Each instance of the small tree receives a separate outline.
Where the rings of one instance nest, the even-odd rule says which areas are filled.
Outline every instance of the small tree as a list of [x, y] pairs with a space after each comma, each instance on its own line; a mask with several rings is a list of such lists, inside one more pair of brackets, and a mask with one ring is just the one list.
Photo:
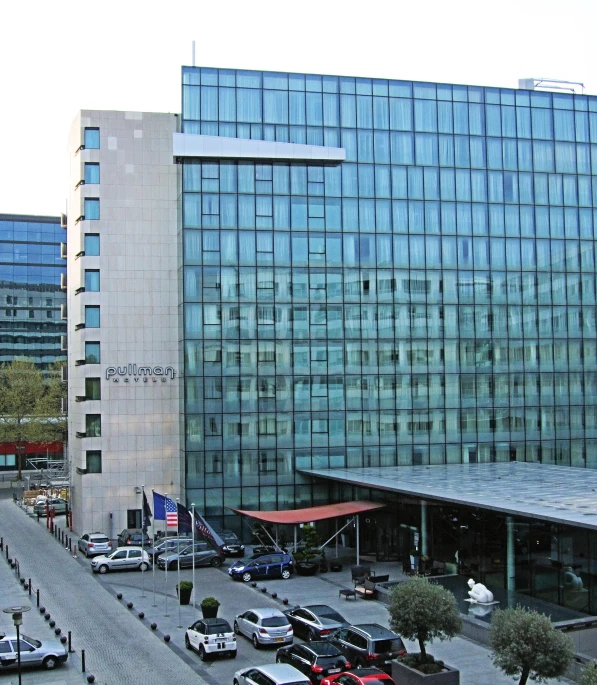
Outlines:
[[442, 640], [451, 639], [460, 631], [461, 621], [455, 597], [452, 593], [439, 584], [433, 583], [422, 577], [414, 577], [407, 581], [399, 584], [391, 592], [389, 610], [391, 628], [403, 637], [418, 641], [421, 653], [421, 660], [425, 661], [427, 657], [425, 645], [436, 637]]
[[493, 614], [490, 631], [490, 643], [493, 651], [492, 656], [493, 661], [507, 676], [520, 676], [519, 685], [525, 685], [529, 678], [542, 682], [550, 678], [558, 677], [564, 674], [573, 656], [573, 644], [571, 639], [553, 626], [549, 618], [536, 612], [519, 606], [514, 609], [496, 610]]
[[57, 364], [45, 377], [30, 359], [18, 358], [0, 367], [0, 441], [15, 442], [17, 450], [17, 459], [18, 479], [22, 478], [22, 453], [27, 442], [49, 443], [53, 441], [64, 440], [66, 428], [66, 417], [60, 413], [60, 399], [64, 394], [63, 386], [60, 379], [60, 368]]
[[321, 541], [319, 534], [313, 526], [309, 525], [304, 525], [302, 529], [302, 538], [303, 546], [301, 550], [296, 552], [294, 556], [297, 561], [310, 563], [321, 551], [319, 545]]
[[580, 682], [580, 685], [597, 685], [597, 662], [591, 662], [586, 664], [582, 671]]

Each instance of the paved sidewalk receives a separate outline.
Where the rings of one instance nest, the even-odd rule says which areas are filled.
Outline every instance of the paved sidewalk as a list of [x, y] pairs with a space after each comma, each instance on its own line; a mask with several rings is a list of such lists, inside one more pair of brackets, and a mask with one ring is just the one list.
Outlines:
[[[15, 570], [11, 568], [6, 558], [6, 554], [2, 550], [0, 562], [0, 595], [1, 609], [14, 606], [31, 606], [31, 610], [23, 614], [23, 624], [20, 629], [22, 633], [41, 640], [60, 640], [37, 609], [35, 593], [30, 598], [28, 591], [24, 590], [19, 581]], [[66, 663], [53, 671], [47, 671], [43, 669], [23, 669], [23, 675], [22, 680], [28, 685], [79, 685], [87, 682], [85, 676], [81, 671], [81, 664], [78, 655], [70, 654]], [[0, 612], [0, 633], [15, 634], [15, 629], [11, 615]], [[19, 672], [15, 669], [0, 673], [0, 681], [2, 685], [17, 684]]]
[[[74, 559], [47, 531], [43, 521], [39, 524], [10, 501], [0, 499], [0, 535], [9, 536], [23, 567], [34, 571], [21, 574], [33, 578], [33, 585], [41, 584], [48, 608], [64, 630], [73, 629], [73, 646], [78, 649], [84, 644], [88, 649], [88, 672], [94, 673], [101, 685], [162, 685], [175, 679], [177, 685], [208, 683], [212, 685], [229, 685], [236, 670], [275, 661], [275, 650], [255, 650], [247, 639], [238, 637], [238, 658], [201, 662], [196, 653], [184, 649], [184, 631], [200, 614], [199, 607], [178, 605], [175, 588], [179, 576], [177, 572], [115, 573], [99, 576], [91, 574], [90, 560], [80, 557]], [[257, 581], [257, 587], [230, 579], [227, 572], [230, 561], [222, 569], [198, 568], [195, 572], [195, 601], [198, 605], [204, 596], [216, 596], [221, 603], [219, 615], [232, 622], [235, 615], [251, 608], [272, 606], [283, 609], [299, 604], [327, 604], [338, 610], [351, 623], [377, 622], [388, 626], [388, 613], [384, 604], [376, 601], [346, 600], [338, 595], [339, 589], [352, 587], [349, 566], [353, 561], [347, 558], [342, 571], [309, 577], [294, 576], [289, 580]], [[493, 666], [486, 648], [463, 638], [455, 638], [451, 642], [433, 642], [429, 652], [461, 670], [461, 685], [513, 685], [517, 680], [507, 677]], [[402, 577], [399, 563], [374, 563], [377, 574], [389, 573], [392, 580]], [[12, 585], [20, 601], [27, 596], [4, 561], [0, 561], [0, 583], [4, 584], [4, 572], [13, 577]], [[61, 685], [62, 681], [43, 680], [45, 674], [40, 672], [42, 679], [25, 681], [34, 685]], [[191, 579], [192, 571], [184, 570], [180, 572], [180, 579]], [[552, 685], [564, 685], [568, 680], [549, 680]], [[419, 651], [416, 643], [409, 643], [408, 650]], [[327, 554], [330, 561], [335, 557], [334, 550]], [[167, 645], [163, 639], [167, 634], [171, 639]], [[151, 622], [157, 624], [155, 631], [150, 628]], [[0, 676], [0, 685], [4, 685], [4, 677]], [[69, 685], [75, 680], [64, 680]]]

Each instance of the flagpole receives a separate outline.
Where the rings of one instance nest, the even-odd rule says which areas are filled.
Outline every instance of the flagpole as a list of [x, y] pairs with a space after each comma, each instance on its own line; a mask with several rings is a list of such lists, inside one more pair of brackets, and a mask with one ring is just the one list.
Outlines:
[[[165, 612], [164, 616], [169, 617], [168, 610], [168, 590], [167, 586], [168, 566], [167, 559], [168, 555], [166, 552], [165, 577], [165, 582], [166, 586], [165, 591]], [[167, 513], [165, 510], [164, 529], [164, 539], [167, 540]], [[166, 510], [166, 503], [167, 493], [164, 493], [164, 507]]]
[[[178, 627], [182, 629], [181, 614], [181, 605], [180, 596], [181, 592], [180, 585], [180, 551], [178, 555], [177, 570], [178, 596], [178, 613], [179, 623]], [[179, 509], [178, 507], [179, 503], [179, 498], [176, 498], [177, 510], [177, 532], [179, 535], [180, 518], [178, 513]], [[194, 549], [192, 550], [193, 558], [194, 563]]]
[[192, 587], [193, 616], [196, 608], [195, 579], [195, 516], [195, 507], [194, 503], [191, 504], [192, 520], [192, 545], [193, 549], [192, 572], [192, 582], [193, 588]]
[[[157, 561], [154, 556], [152, 560], [152, 574], [153, 596], [153, 602], [152, 607], [156, 607], [155, 592], [155, 568]], [[155, 513], [155, 498], [154, 500], [154, 515]], [[155, 534], [154, 536], [154, 545], [155, 543]], [[152, 489], [152, 495], [154, 491]], [[153, 527], [155, 527], [154, 524]]]
[[141, 506], [142, 514], [142, 537], [141, 548], [142, 552], [141, 559], [142, 586], [142, 591], [140, 596], [145, 598], [145, 584], [144, 575], [145, 571], [144, 556], [144, 549], [145, 545], [144, 540], [144, 534], [147, 533], [147, 526], [145, 512], [145, 498], [144, 485], [142, 485], [142, 508]]

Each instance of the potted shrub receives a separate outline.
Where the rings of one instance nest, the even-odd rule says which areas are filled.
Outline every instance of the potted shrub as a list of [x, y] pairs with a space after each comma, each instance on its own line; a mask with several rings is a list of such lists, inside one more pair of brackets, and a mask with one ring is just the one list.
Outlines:
[[305, 525], [302, 530], [303, 534], [302, 542], [303, 544], [302, 549], [294, 554], [296, 571], [300, 575], [312, 575], [316, 574], [319, 566], [314, 560], [320, 552], [318, 545], [320, 541], [319, 535], [313, 526]]
[[207, 597], [202, 600], [200, 605], [202, 610], [203, 618], [217, 618], [218, 610], [220, 603], [216, 598], [212, 597]]
[[187, 580], [183, 580], [178, 584], [176, 586], [177, 594], [181, 605], [189, 605], [193, 588], [193, 583]]
[[451, 685], [459, 683], [459, 672], [434, 658], [426, 652], [426, 644], [434, 639], [449, 640], [457, 634], [461, 625], [460, 615], [454, 595], [442, 586], [431, 582], [422, 577], [414, 577], [408, 581], [397, 585], [390, 595], [390, 628], [405, 638], [419, 642], [420, 653], [411, 653], [400, 658], [392, 663], [392, 676], [396, 682], [412, 685], [419, 683], [431, 683], [435, 685]]

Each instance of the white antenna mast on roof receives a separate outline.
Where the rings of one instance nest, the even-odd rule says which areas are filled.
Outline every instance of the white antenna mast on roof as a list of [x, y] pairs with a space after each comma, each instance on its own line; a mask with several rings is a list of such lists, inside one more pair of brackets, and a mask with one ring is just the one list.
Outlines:
[[196, 66], [195, 61], [195, 40], [193, 40], [192, 43], [192, 66], [194, 67]]

